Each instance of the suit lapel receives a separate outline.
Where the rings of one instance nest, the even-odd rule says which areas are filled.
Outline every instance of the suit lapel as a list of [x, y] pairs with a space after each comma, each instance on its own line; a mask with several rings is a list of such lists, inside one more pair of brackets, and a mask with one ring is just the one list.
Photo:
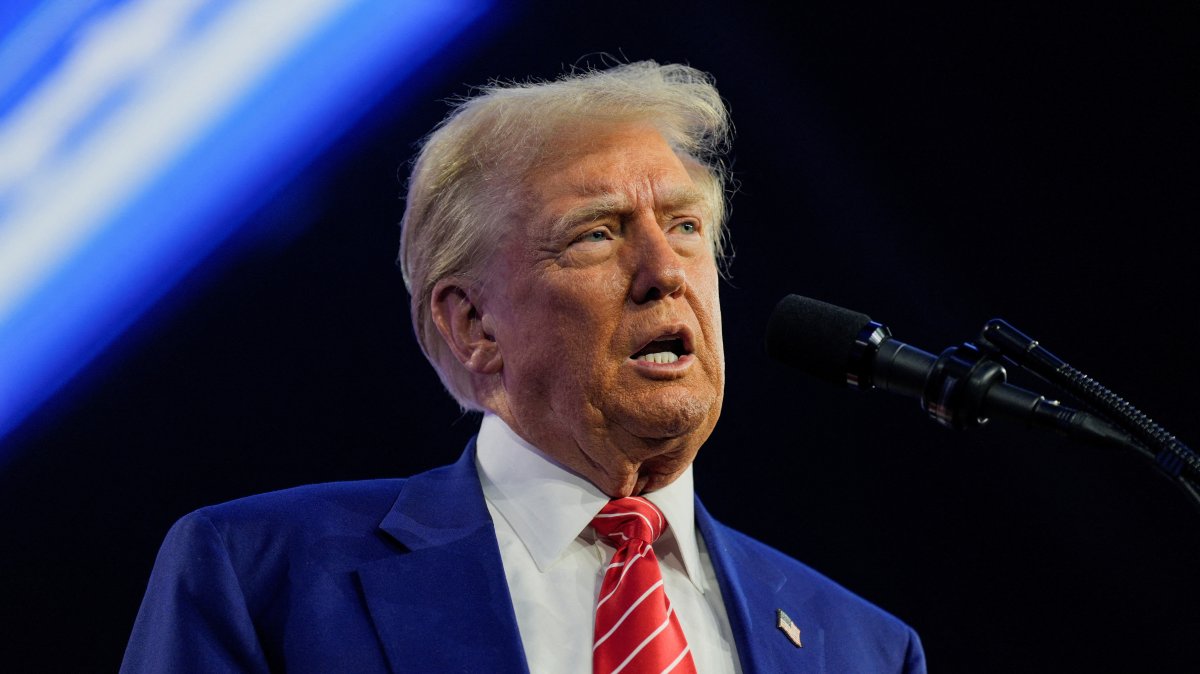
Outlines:
[[[811, 592], [795, 583], [789, 584], [786, 575], [765, 556], [750, 553], [743, 536], [714, 521], [697, 499], [696, 504], [696, 520], [713, 564], [737, 649], [743, 672], [824, 672], [824, 634], [820, 627], [804, 621]], [[797, 648], [777, 626], [777, 609], [783, 609], [801, 629], [802, 648]]]
[[[408, 479], [397, 500], [380, 525], [381, 534], [399, 543], [398, 553], [366, 564], [357, 570], [370, 614], [392, 670], [528, 672], [496, 539], [475, 468], [474, 440], [457, 463]], [[743, 672], [824, 672], [824, 634], [820, 627], [805, 621], [809, 592], [793, 583], [767, 557], [751, 553], [743, 536], [714, 521], [697, 499], [695, 517], [715, 569]], [[776, 626], [776, 609], [785, 610], [802, 630], [803, 648], [796, 648]]]
[[368, 563], [357, 571], [369, 610], [392, 670], [528, 672], [493, 527], [476, 474], [474, 440], [456, 464], [408, 479], [391, 510], [380, 524], [380, 531], [403, 546], [397, 554]]

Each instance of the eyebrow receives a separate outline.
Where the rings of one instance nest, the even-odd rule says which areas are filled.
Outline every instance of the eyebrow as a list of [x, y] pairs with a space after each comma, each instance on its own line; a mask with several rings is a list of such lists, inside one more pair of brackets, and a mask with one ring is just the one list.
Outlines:
[[[550, 230], [556, 233], [567, 231], [582, 223], [593, 221], [612, 214], [626, 213], [632, 210], [629, 199], [621, 193], [604, 189], [588, 190], [584, 189], [584, 194], [596, 194], [595, 198], [584, 204], [568, 210], [551, 223]], [[695, 187], [682, 185], [664, 189], [658, 192], [658, 210], [671, 211], [706, 203], [705, 193]]]

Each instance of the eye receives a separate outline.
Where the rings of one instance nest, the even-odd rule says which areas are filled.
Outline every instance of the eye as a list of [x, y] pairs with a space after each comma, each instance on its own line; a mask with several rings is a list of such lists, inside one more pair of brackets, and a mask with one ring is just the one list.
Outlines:
[[681, 233], [688, 234], [694, 234], [699, 232], [699, 223], [691, 220], [681, 222], [677, 227]]
[[575, 240], [576, 243], [587, 243], [602, 242], [613, 238], [607, 228], [602, 227], [587, 231]]

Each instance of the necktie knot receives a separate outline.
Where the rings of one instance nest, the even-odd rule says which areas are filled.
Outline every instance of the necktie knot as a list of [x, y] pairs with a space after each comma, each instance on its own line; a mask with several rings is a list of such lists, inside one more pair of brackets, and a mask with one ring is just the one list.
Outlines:
[[618, 548], [636, 540], [651, 544], [662, 534], [667, 525], [666, 518], [658, 507], [643, 497], [626, 497], [610, 501], [592, 521], [592, 525], [599, 536], [606, 539]]

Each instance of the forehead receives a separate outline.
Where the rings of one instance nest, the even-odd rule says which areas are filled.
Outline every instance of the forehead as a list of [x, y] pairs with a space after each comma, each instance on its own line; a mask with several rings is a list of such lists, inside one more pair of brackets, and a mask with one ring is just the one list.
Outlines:
[[546, 161], [528, 175], [525, 184], [536, 209], [544, 213], [572, 207], [582, 202], [610, 202], [614, 209], [622, 204], [629, 208], [650, 203], [657, 208], [687, 205], [703, 200], [703, 195], [680, 158], [656, 128], [646, 123], [619, 124], [579, 126], [557, 135]]

